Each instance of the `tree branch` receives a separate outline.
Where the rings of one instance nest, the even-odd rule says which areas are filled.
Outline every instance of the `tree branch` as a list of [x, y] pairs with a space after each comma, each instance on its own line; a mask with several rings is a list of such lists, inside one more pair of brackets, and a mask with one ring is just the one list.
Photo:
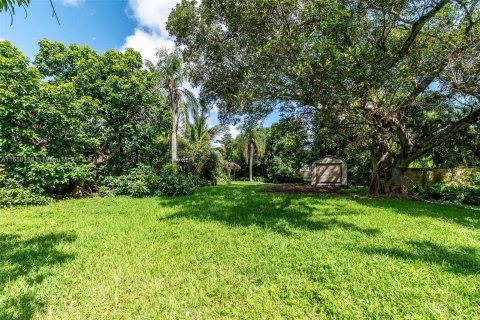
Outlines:
[[480, 107], [461, 119], [438, 130], [434, 133], [427, 139], [416, 147], [415, 148], [410, 158], [414, 160], [423, 155], [435, 147], [444, 142], [450, 138], [454, 135], [466, 129], [480, 120]]
[[449, 0], [442, 0], [434, 6], [428, 13], [420, 17], [418, 20], [413, 23], [410, 34], [404, 43], [398, 54], [401, 57], [405, 56], [411, 47], [414, 43], [418, 35], [426, 23], [431, 19], [444, 7], [448, 4]]
[[96, 153], [97, 156], [95, 160], [95, 165], [97, 166], [106, 162], [110, 160], [121, 149], [122, 145], [121, 143], [117, 143], [119, 144], [107, 155], [105, 154], [101, 151], [97, 150]]
[[425, 77], [420, 81], [419, 81], [410, 94], [402, 103], [398, 109], [403, 111], [403, 110], [411, 104], [419, 95], [423, 93], [438, 76], [444, 69], [446, 67], [446, 63], [442, 63], [442, 64], [432, 71], [432, 73]]

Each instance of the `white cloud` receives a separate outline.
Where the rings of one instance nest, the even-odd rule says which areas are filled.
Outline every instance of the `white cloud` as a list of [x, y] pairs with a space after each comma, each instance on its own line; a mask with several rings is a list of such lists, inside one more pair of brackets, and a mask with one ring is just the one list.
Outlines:
[[218, 106], [216, 104], [214, 105], [213, 106], [211, 110], [212, 113], [218, 114], [219, 112]]
[[157, 34], [148, 32], [139, 28], [136, 28], [134, 33], [126, 38], [122, 47], [120, 51], [124, 51], [127, 48], [132, 48], [136, 50], [141, 53], [143, 58], [151, 61], [155, 61], [155, 52], [160, 48], [168, 48], [170, 49], [174, 47], [174, 43], [172, 39], [166, 38], [161, 36]]
[[153, 32], [165, 37], [168, 37], [168, 33], [166, 30], [166, 24], [169, 15], [171, 11], [180, 0], [129, 0], [129, 7], [131, 10], [133, 15], [141, 27], [145, 27], [149, 29]]
[[236, 138], [240, 133], [237, 127], [233, 125], [229, 125], [229, 129], [228, 132], [233, 136], [231, 137]]
[[62, 4], [62, 5], [67, 6], [72, 6], [76, 7], [80, 5], [84, 0], [60, 0]]
[[129, 47], [133, 48], [140, 52], [144, 58], [153, 61], [155, 60], [155, 53], [157, 49], [163, 47], [170, 48], [174, 48], [174, 42], [166, 30], [166, 22], [171, 11], [180, 0], [128, 0], [128, 6], [132, 15], [137, 22], [137, 26], [133, 34], [128, 36], [125, 40], [121, 50], [123, 51]]

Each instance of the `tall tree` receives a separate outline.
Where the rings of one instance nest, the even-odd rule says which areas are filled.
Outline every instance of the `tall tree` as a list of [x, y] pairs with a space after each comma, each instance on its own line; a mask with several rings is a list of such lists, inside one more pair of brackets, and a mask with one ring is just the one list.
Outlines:
[[[70, 99], [58, 106], [44, 98], [45, 104], [50, 110], [43, 123], [49, 123], [53, 129], [49, 131], [43, 130], [37, 142], [49, 152], [56, 150], [69, 154], [89, 158], [95, 171], [108, 163], [117, 156], [126, 144], [136, 140], [135, 126], [144, 121], [145, 116], [154, 111], [154, 105], [158, 103], [151, 91], [154, 84], [152, 75], [147, 71], [142, 69], [143, 65], [141, 55], [132, 49], [127, 49], [124, 54], [110, 49], [101, 55], [86, 46], [71, 45], [67, 47], [61, 43], [42, 40], [40, 44], [40, 50], [35, 59], [35, 65], [44, 78], [43, 87], [58, 91]], [[55, 120], [67, 115], [70, 122], [61, 127], [62, 131], [58, 130], [60, 121]], [[79, 180], [77, 184], [76, 196], [81, 196], [83, 189], [83, 181]]]
[[182, 52], [178, 47], [172, 52], [166, 49], [161, 49], [157, 51], [157, 60], [155, 64], [151, 62], [147, 62], [147, 66], [155, 73], [156, 79], [156, 83], [155, 90], [158, 95], [167, 97], [172, 120], [171, 129], [172, 127], [171, 140], [171, 160], [174, 165], [177, 161], [178, 147], [177, 136], [181, 120], [185, 115], [187, 105], [193, 105], [197, 103], [193, 93], [184, 87], [187, 80], [183, 64]]
[[224, 118], [248, 112], [264, 111], [259, 106], [317, 109], [325, 110], [344, 122], [358, 121], [357, 126], [368, 139], [373, 164], [370, 193], [380, 195], [403, 196], [403, 174], [413, 161], [432, 152], [435, 146], [449, 141], [480, 119], [480, 54], [480, 1], [432, 0], [399, 0], [387, 2], [376, 0], [329, 1], [323, 0], [230, 0], [226, 1], [204, 0], [199, 6], [195, 1], [183, 0], [170, 15], [168, 28], [179, 44], [185, 46], [185, 55], [194, 83], [202, 85], [202, 96], [216, 102]]
[[238, 148], [242, 151], [246, 161], [249, 167], [249, 179], [251, 183], [253, 180], [253, 164], [255, 160], [255, 157], [260, 158], [264, 156], [265, 152], [265, 144], [266, 140], [265, 135], [263, 130], [256, 128], [246, 127], [243, 133], [241, 133], [239, 137], [237, 137]]

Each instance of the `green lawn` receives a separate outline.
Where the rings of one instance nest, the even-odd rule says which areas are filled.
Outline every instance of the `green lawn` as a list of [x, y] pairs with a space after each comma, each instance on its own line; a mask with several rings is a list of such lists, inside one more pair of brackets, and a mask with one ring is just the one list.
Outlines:
[[236, 185], [202, 188], [192, 196], [176, 198], [150, 198], [144, 199], [116, 198], [61, 201], [50, 206], [0, 211], [0, 319], [232, 319], [384, 318], [480, 318], [480, 209], [418, 202], [359, 198], [352, 195], [282, 195], [258, 192], [266, 186]]

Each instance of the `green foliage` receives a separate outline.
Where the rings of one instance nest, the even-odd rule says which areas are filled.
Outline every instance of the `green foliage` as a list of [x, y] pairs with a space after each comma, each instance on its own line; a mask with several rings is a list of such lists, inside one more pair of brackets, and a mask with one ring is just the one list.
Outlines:
[[37, 162], [32, 162], [16, 169], [15, 171], [18, 175], [19, 179], [23, 180], [27, 185], [31, 185], [46, 191], [54, 192], [62, 187], [67, 186], [71, 183], [80, 181], [89, 182], [93, 181], [92, 173], [93, 165], [88, 163], [86, 164], [74, 162], [61, 163]]
[[459, 134], [452, 138], [451, 143], [438, 145], [433, 149], [431, 158], [426, 160], [432, 160], [432, 167], [439, 168], [473, 167], [480, 166], [480, 125], [474, 125], [461, 134]]
[[455, 202], [472, 205], [480, 205], [480, 187], [476, 186], [460, 186], [456, 185], [434, 184], [425, 184], [427, 185], [415, 186], [411, 187], [411, 192], [412, 192], [426, 199]]
[[[216, 151], [212, 148], [211, 143], [223, 130], [223, 125], [210, 126], [207, 110], [204, 106], [200, 107], [194, 104], [187, 108], [185, 127], [183, 134], [183, 147], [180, 153], [182, 159], [187, 159], [185, 166], [186, 172], [191, 173], [193, 176], [209, 184], [216, 185], [217, 181], [216, 173], [219, 166], [219, 158]], [[203, 182], [199, 185], [205, 185]]]
[[171, 127], [171, 161], [173, 164], [177, 160], [178, 146], [177, 138], [178, 130], [182, 122], [187, 127], [186, 120], [188, 107], [196, 107], [198, 102], [193, 93], [183, 86], [187, 80], [187, 75], [184, 66], [181, 48], [176, 47], [172, 52], [165, 48], [159, 49], [156, 53], [157, 61], [154, 63], [148, 60], [146, 64], [152, 76], [154, 82], [153, 91], [158, 97], [161, 97], [167, 101], [170, 113]]
[[[34, 65], [30, 66], [27, 58], [16, 48], [6, 41], [0, 41], [0, 154], [7, 159], [4, 164], [4, 175], [8, 178], [13, 178], [25, 188], [35, 188], [38, 192], [63, 196], [72, 193], [76, 196], [90, 193], [95, 187], [96, 179], [125, 172], [141, 163], [159, 167], [163, 164], [168, 144], [164, 139], [168, 134], [168, 110], [165, 101], [153, 93], [154, 75], [143, 69], [142, 59], [139, 53], [129, 49], [122, 53], [110, 50], [100, 54], [85, 46], [72, 45], [68, 47], [60, 43], [42, 40]], [[140, 183], [136, 186], [132, 185], [121, 192], [141, 196], [149, 193], [148, 188]], [[27, 160], [12, 160], [20, 157]]]
[[145, 197], [154, 195], [159, 187], [159, 179], [151, 167], [140, 164], [134, 168], [130, 169], [127, 173], [119, 176], [108, 176], [103, 179], [102, 185], [98, 193], [103, 196], [120, 195], [126, 195], [136, 197]]
[[167, 164], [162, 170], [159, 177], [159, 185], [158, 194], [168, 196], [177, 196], [188, 195], [193, 194], [193, 189], [194, 185], [191, 178], [187, 175], [179, 171], [177, 166], [172, 164]]
[[42, 194], [41, 190], [33, 187], [25, 187], [13, 179], [0, 179], [0, 208], [5, 207], [17, 206], [32, 205], [44, 205], [52, 202], [52, 199]]
[[207, 109], [204, 105], [198, 106], [195, 104], [190, 104], [186, 110], [186, 119], [185, 124], [184, 137], [188, 143], [193, 144], [207, 145], [213, 141], [219, 135], [224, 131], [224, 126], [218, 125], [211, 126], [210, 123]]
[[480, 187], [480, 170], [476, 171], [472, 171], [472, 172], [469, 178], [468, 177], [468, 182], [470, 185]]
[[308, 135], [306, 130], [299, 119], [291, 118], [284, 118], [277, 123], [273, 124], [267, 132], [266, 143], [266, 153], [264, 162], [266, 167], [266, 176], [269, 181], [274, 182], [297, 182], [300, 180], [299, 173], [300, 168], [306, 165], [310, 165], [307, 146]]
[[30, 0], [0, 0], [0, 12], [4, 12], [8, 11], [11, 15], [15, 14], [15, 12], [16, 6], [21, 7], [26, 7], [30, 4]]
[[277, 156], [276, 155], [268, 165], [267, 170], [267, 177], [269, 182], [279, 183], [292, 182], [298, 182], [303, 180], [299, 175], [298, 168], [294, 168], [293, 163], [287, 161], [280, 157]]

